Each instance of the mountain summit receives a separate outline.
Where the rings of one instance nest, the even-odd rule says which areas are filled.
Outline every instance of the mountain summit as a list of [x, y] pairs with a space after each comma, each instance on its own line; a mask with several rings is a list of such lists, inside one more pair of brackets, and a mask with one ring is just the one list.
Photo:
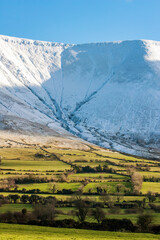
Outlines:
[[35, 133], [47, 135], [51, 135], [55, 133], [61, 135], [71, 133], [81, 138], [101, 146], [140, 156], [151, 157], [159, 157], [160, 139], [160, 42], [147, 40], [126, 41], [82, 44], [77, 45], [37, 41], [4, 36], [0, 36], [0, 129], [31, 134]]

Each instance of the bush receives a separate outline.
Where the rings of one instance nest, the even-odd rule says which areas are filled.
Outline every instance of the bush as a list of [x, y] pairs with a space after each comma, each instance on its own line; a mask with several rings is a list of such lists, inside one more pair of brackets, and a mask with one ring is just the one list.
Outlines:
[[140, 215], [138, 218], [138, 219], [137, 223], [141, 231], [146, 232], [150, 231], [149, 230], [149, 227], [153, 220], [153, 216], [150, 214], [142, 214], [144, 215]]
[[46, 204], [36, 204], [34, 207], [33, 215], [36, 219], [44, 221], [47, 220], [52, 220], [54, 219], [56, 214], [55, 213], [55, 201], [53, 200], [48, 201]]
[[40, 153], [36, 153], [35, 156], [37, 158], [44, 158], [45, 156], [45, 155]]
[[155, 225], [151, 227], [151, 232], [153, 232], [155, 234], [160, 234], [160, 225]]
[[105, 212], [101, 209], [103, 208], [98, 207], [92, 210], [92, 216], [93, 216], [96, 221], [97, 219], [98, 224], [100, 224], [105, 218]]
[[131, 220], [127, 219], [106, 219], [102, 221], [102, 226], [103, 230], [114, 231], [118, 231], [122, 230], [129, 231], [134, 231], [135, 228], [134, 227], [133, 222], [132, 224]]
[[89, 204], [85, 201], [81, 199], [82, 198], [77, 196], [76, 200], [75, 201], [75, 206], [76, 210], [75, 213], [79, 221], [82, 223], [84, 222], [89, 211]]
[[119, 214], [121, 210], [119, 207], [113, 207], [109, 209], [109, 213], [112, 214]]
[[75, 220], [71, 219], [63, 219], [65, 220], [60, 220], [54, 221], [53, 226], [56, 227], [70, 228], [74, 228], [77, 227], [77, 222]]
[[144, 209], [140, 208], [135, 208], [131, 209], [126, 209], [125, 212], [127, 214], [138, 214], [139, 212], [139, 214], [144, 212]]
[[158, 206], [154, 204], [149, 204], [150, 208], [156, 212], [156, 213], [160, 213], [160, 206]]

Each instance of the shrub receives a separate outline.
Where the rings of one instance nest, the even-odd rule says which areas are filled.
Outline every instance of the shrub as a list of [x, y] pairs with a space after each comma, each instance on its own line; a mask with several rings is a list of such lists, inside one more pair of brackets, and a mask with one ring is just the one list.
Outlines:
[[35, 218], [43, 221], [48, 220], [52, 220], [54, 219], [56, 214], [55, 213], [55, 201], [53, 200], [51, 201], [46, 204], [36, 204], [34, 207], [33, 215]]
[[97, 219], [98, 224], [100, 224], [105, 218], [105, 212], [101, 209], [103, 208], [97, 207], [96, 208], [92, 210], [92, 216], [93, 216], [96, 221]]
[[130, 208], [132, 209], [126, 209], [125, 212], [127, 214], [138, 214], [139, 212], [139, 214], [144, 212], [144, 209], [140, 208], [132, 208], [134, 209]]
[[45, 155], [40, 153], [36, 153], [35, 156], [37, 158], [44, 158], [45, 156]]
[[149, 204], [150, 208], [154, 210], [156, 213], [160, 213], [160, 206], [158, 206], [154, 204]]
[[78, 218], [78, 220], [82, 223], [84, 222], [89, 211], [89, 204], [87, 204], [84, 200], [80, 199], [82, 198], [77, 196], [77, 199], [75, 201], [75, 207], [76, 209], [75, 213]]
[[102, 224], [103, 230], [114, 231], [126, 230], [127, 231], [134, 231], [134, 226], [132, 222], [130, 221], [132, 220], [126, 219], [106, 219], [102, 221]]
[[109, 213], [114, 214], [119, 214], [121, 210], [119, 207], [113, 207], [109, 209]]
[[140, 215], [138, 218], [138, 219], [137, 223], [141, 231], [146, 232], [149, 230], [149, 227], [153, 220], [153, 216], [150, 214], [142, 214], [144, 215]]

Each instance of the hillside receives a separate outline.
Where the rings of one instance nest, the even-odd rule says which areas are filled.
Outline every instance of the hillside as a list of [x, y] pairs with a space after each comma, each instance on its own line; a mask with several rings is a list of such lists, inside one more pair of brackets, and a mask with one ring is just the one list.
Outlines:
[[55, 136], [74, 138], [73, 135], [77, 136], [97, 145], [118, 150], [124, 152], [141, 156], [159, 158], [160, 136], [159, 118], [160, 108], [159, 98], [160, 92], [159, 84], [160, 64], [160, 43], [155, 41], [144, 40], [73, 45], [69, 44], [53, 43], [16, 38], [4, 36], [0, 36], [0, 109], [1, 113], [0, 122], [0, 130], [30, 135]]

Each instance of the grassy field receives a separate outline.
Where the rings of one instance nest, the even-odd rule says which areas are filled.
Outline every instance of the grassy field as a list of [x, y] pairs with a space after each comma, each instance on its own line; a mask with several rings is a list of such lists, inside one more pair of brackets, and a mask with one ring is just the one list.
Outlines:
[[[138, 158], [132, 156], [128, 156], [120, 153], [102, 150], [96, 150], [92, 149], [88, 151], [45, 148], [33, 148], [1, 148], [0, 151], [1, 160], [0, 182], [0, 186], [3, 186], [4, 182], [11, 178], [16, 180], [19, 178], [43, 178], [43, 181], [23, 184], [18, 182], [14, 187], [10, 187], [6, 192], [2, 190], [0, 194], [7, 196], [11, 194], [17, 194], [21, 196], [24, 194], [36, 194], [42, 197], [54, 196], [59, 201], [71, 200], [79, 189], [82, 190], [82, 198], [90, 201], [102, 203], [103, 200], [97, 191], [97, 186], [110, 195], [116, 205], [118, 202], [117, 185], [123, 186], [121, 192], [122, 195], [126, 192], [124, 196], [120, 197], [120, 203], [136, 203], [136, 201], [143, 201], [145, 198], [146, 206], [143, 211], [147, 212], [149, 207], [148, 200], [146, 194], [149, 190], [153, 193], [160, 193], [160, 182], [147, 182], [143, 182], [140, 195], [132, 195], [133, 190], [129, 173], [128, 168], [132, 168], [141, 175], [148, 178], [154, 177], [156, 178], [160, 178], [160, 171], [159, 162], [154, 160]], [[2, 205], [0, 208], [0, 213], [19, 211], [25, 208], [29, 211], [32, 211], [33, 207], [28, 200], [27, 204], [24, 204], [18, 199], [16, 204], [11, 203]], [[109, 213], [106, 204], [103, 210], [107, 213], [106, 217], [121, 219], [125, 218], [129, 219], [135, 224], [137, 220], [138, 214], [126, 214], [122, 208], [118, 214]], [[107, 165], [110, 172], [89, 172], [78, 173], [71, 168], [74, 166], [81, 166], [79, 167], [89, 166], [93, 168], [99, 166]], [[58, 217], [58, 219], [72, 218], [73, 217], [70, 213], [73, 208], [68, 207], [61, 209], [62, 213]], [[154, 219], [154, 223], [159, 224], [160, 222], [160, 213], [153, 212]], [[62, 192], [56, 192], [64, 190], [72, 190], [74, 194], [68, 194], [67, 191], [63, 195]], [[66, 239], [89, 239], [90, 236], [88, 232], [88, 238], [73, 238], [67, 238], [68, 234], [66, 229]], [[155, 203], [160, 205], [160, 198], [156, 196]], [[104, 233], [104, 239], [115, 239], [113, 238], [106, 238], [111, 233]], [[51, 188], [54, 184], [56, 191], [52, 193]], [[15, 238], [2, 238], [5, 239], [18, 239], [18, 234]], [[90, 221], [94, 221], [92, 217], [92, 220], [88, 215], [87, 220]], [[42, 237], [37, 239], [48, 239], [41, 235]], [[35, 189], [39, 189], [39, 191], [32, 191]], [[69, 173], [66, 171], [72, 170], [73, 171]], [[148, 166], [148, 170], [144, 169]], [[98, 235], [96, 239], [100, 239]], [[124, 238], [116, 238], [119, 239], [126, 239]], [[141, 239], [136, 237], [135, 237], [135, 239]], [[115, 237], [117, 235], [111, 235]]]
[[[84, 188], [84, 192], [88, 192], [89, 189], [92, 189], [93, 192], [96, 192], [96, 188], [99, 187], [105, 188], [108, 193], [115, 193], [116, 191], [116, 185], [120, 183], [118, 182], [102, 182], [98, 183], [88, 183]], [[121, 184], [125, 187], [131, 187], [131, 184], [128, 182], [122, 182]]]
[[53, 228], [48, 227], [32, 226], [19, 225], [7, 224], [0, 224], [0, 239], [3, 240], [29, 240], [81, 240], [90, 240], [88, 239], [97, 240], [102, 240], [100, 239], [109, 240], [128, 240], [126, 239], [135, 240], [146, 240], [151, 239], [158, 240], [160, 239], [160, 235], [147, 234], [137, 233], [125, 233], [113, 232], [97, 231], [85, 230], [75, 229]]
[[1, 168], [5, 170], [10, 169], [17, 171], [28, 171], [26, 170], [35, 171], [59, 171], [59, 170], [63, 171], [66, 169], [70, 169], [70, 165], [67, 164], [61, 161], [57, 161], [57, 160], [52, 161], [46, 160], [48, 161], [42, 160], [31, 160], [33, 161], [27, 160], [4, 160], [1, 165]]
[[[32, 184], [20, 184], [18, 185], [18, 189], [22, 189], [25, 188], [26, 190], [37, 189], [37, 188], [41, 190], [42, 191], [50, 191], [48, 192], [52, 191], [50, 189], [50, 184], [48, 183], [34, 183]], [[59, 183], [55, 183], [56, 189], [57, 190], [68, 189], [72, 189], [73, 191], [78, 189], [81, 185], [81, 183], [65, 183], [67, 182], [62, 183], [58, 182]]]
[[144, 194], [148, 192], [148, 191], [152, 191], [154, 193], [160, 193], [160, 182], [143, 182], [142, 189], [142, 193], [144, 193]]
[[105, 173], [89, 173], [91, 174], [85, 173], [79, 173], [75, 174], [71, 175], [70, 174], [69, 179], [76, 179], [74, 178], [82, 179], [86, 178], [95, 179], [128, 179], [128, 177], [117, 174]]
[[14, 212], [19, 211], [20, 211], [25, 208], [26, 209], [28, 210], [26, 211], [32, 211], [33, 209], [31, 204], [5, 204], [1, 206], [0, 209], [0, 213], [4, 213], [8, 211]]
[[160, 171], [158, 172], [150, 171], [146, 171], [148, 172], [142, 171], [144, 172], [140, 172], [141, 175], [145, 177], [153, 177], [160, 178]]

